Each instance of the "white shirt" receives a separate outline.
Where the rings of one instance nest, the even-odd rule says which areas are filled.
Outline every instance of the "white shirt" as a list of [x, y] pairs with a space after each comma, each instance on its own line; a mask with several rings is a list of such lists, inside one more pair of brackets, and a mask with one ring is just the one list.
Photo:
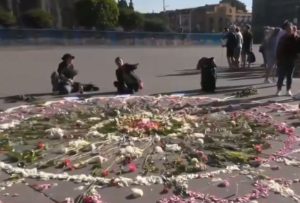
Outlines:
[[238, 46], [238, 48], [242, 48], [243, 44], [243, 36], [241, 32], [237, 32], [236, 34], [238, 42], [237, 48]]

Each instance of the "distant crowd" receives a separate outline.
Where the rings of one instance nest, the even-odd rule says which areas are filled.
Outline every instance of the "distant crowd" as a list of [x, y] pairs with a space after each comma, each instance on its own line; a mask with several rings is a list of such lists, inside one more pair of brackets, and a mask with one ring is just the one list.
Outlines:
[[[290, 22], [286, 20], [281, 27], [265, 27], [264, 32], [264, 39], [259, 51], [262, 53], [264, 61], [264, 66], [266, 70], [265, 79], [264, 83], [271, 83], [275, 82], [277, 76], [277, 87], [276, 96], [282, 96], [282, 89], [285, 77], [286, 79], [286, 96], [293, 96], [292, 89], [293, 74], [295, 69], [295, 63], [297, 56], [300, 51], [300, 39], [297, 27]], [[252, 51], [253, 40], [253, 36], [250, 25], [245, 26], [243, 33], [241, 33], [239, 28], [233, 25], [228, 29], [225, 30], [224, 39], [224, 45], [227, 49], [227, 56], [229, 67], [233, 69], [240, 68], [245, 68], [247, 61], [249, 67], [251, 62], [255, 61], [255, 57]], [[240, 60], [241, 59], [242, 63], [240, 66]], [[273, 81], [270, 79], [273, 78]]]

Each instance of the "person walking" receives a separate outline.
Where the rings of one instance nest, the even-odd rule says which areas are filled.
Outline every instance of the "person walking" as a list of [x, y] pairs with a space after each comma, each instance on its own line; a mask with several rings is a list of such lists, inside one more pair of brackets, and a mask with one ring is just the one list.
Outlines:
[[[251, 31], [251, 27], [250, 25], [246, 25], [244, 29], [243, 36], [242, 54], [242, 68], [246, 68], [246, 64], [247, 56], [252, 52], [253, 40], [253, 35]], [[248, 68], [250, 67], [250, 63], [248, 63]]]
[[291, 89], [292, 87], [292, 82], [293, 74], [295, 66], [295, 61], [298, 53], [300, 49], [299, 37], [296, 36], [293, 29], [293, 24], [289, 23], [284, 26], [286, 27], [285, 28], [286, 32], [284, 36], [280, 38], [278, 45], [277, 53], [277, 57], [278, 75], [277, 90], [276, 94], [277, 96], [281, 96], [281, 92], [283, 84], [284, 79], [287, 78], [286, 91], [286, 95], [289, 96], [293, 96]]

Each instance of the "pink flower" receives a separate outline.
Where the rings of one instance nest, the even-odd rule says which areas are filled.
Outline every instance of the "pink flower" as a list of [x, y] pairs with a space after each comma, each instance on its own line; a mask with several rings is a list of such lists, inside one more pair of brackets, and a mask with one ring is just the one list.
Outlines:
[[137, 165], [134, 163], [132, 163], [128, 165], [129, 171], [131, 173], [133, 173], [137, 171]]
[[72, 163], [70, 159], [66, 159], [64, 162], [65, 167], [67, 167], [67, 169], [72, 171], [76, 169], [75, 168]]
[[255, 145], [255, 148], [256, 152], [261, 153], [262, 153], [263, 149], [263, 145], [261, 144], [257, 145]]
[[109, 176], [109, 170], [104, 170], [101, 175], [103, 176], [101, 177], [105, 177]]

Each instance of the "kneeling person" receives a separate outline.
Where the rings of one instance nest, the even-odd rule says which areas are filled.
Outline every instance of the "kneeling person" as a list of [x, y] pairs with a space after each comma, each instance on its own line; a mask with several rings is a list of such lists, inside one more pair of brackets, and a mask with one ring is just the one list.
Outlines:
[[115, 62], [118, 67], [118, 70], [117, 68], [116, 73], [117, 81], [114, 82], [114, 86], [116, 87], [119, 94], [134, 94], [134, 93], [139, 91], [139, 90], [143, 89], [143, 84], [141, 80], [139, 78], [134, 72], [137, 68], [138, 64], [131, 65], [131, 64], [124, 63], [122, 58], [118, 57], [115, 60]]

